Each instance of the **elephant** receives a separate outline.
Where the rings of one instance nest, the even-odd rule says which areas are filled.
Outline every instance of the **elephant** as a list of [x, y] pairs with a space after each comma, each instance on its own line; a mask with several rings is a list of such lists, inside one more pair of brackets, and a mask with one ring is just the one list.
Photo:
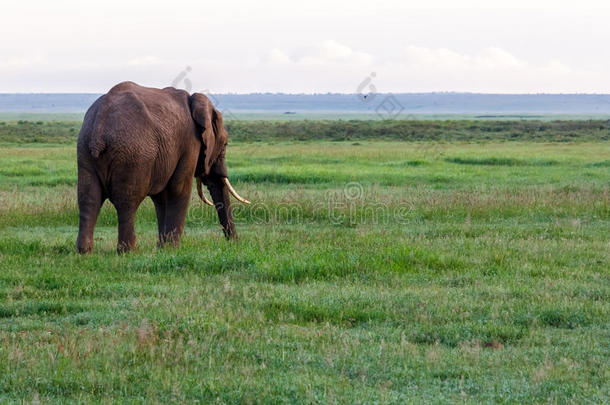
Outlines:
[[[189, 92], [171, 87], [161, 89], [144, 87], [132, 82], [122, 82], [96, 100], [86, 112], [78, 138], [77, 149], [79, 228], [76, 246], [79, 253], [93, 252], [93, 233], [102, 204], [107, 199], [115, 206], [118, 219], [118, 239], [117, 250], [120, 254], [136, 248], [134, 221], [136, 211], [143, 200], [150, 195], [155, 207], [158, 225], [158, 245], [179, 245], [195, 177], [199, 196], [206, 204], [214, 206], [226, 238], [236, 240], [237, 236], [230, 201], [230, 193], [240, 202], [250, 203], [238, 195], [229, 182], [225, 156], [228, 137], [221, 114], [204, 94]], [[203, 194], [201, 183], [206, 185], [212, 198], [213, 204]]]

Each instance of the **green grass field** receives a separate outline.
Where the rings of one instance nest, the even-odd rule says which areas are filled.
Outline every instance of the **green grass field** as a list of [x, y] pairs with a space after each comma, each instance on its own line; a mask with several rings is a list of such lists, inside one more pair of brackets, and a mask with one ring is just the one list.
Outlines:
[[250, 207], [235, 205], [239, 243], [226, 243], [214, 214], [193, 195], [181, 248], [157, 250], [154, 208], [147, 199], [137, 216], [138, 251], [124, 256], [116, 256], [116, 214], [107, 201], [96, 227], [95, 253], [86, 257], [75, 254], [77, 226], [75, 147], [70, 123], [54, 128], [62, 144], [45, 143], [39, 136], [33, 143], [17, 143], [9, 136], [0, 147], [0, 401], [81, 402], [360, 403], [607, 403], [610, 398], [610, 148], [606, 129], [600, 139], [573, 137], [568, 141], [417, 142], [356, 140], [303, 142], [278, 139], [230, 143], [227, 154], [232, 182], [240, 193], [254, 202]]

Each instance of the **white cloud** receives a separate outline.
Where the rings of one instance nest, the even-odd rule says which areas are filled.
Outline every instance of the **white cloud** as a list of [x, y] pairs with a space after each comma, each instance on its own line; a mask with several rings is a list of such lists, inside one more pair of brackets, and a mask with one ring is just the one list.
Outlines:
[[350, 64], [363, 64], [372, 63], [373, 57], [369, 54], [364, 52], [352, 50], [350, 47], [332, 40], [328, 40], [316, 45], [298, 48], [291, 55], [291, 59], [297, 63], [310, 64], [325, 64], [329, 63]]
[[540, 68], [541, 71], [546, 72], [552, 74], [562, 75], [566, 75], [572, 73], [573, 69], [558, 60], [551, 60], [544, 66]]
[[129, 65], [136, 66], [140, 66], [157, 65], [163, 63], [163, 61], [157, 57], [148, 55], [148, 56], [139, 57], [128, 60], [127, 63]]
[[[474, 52], [462, 52], [452, 49], [407, 45], [395, 58], [384, 58], [366, 53], [335, 41], [324, 41], [315, 45], [284, 50], [276, 48], [270, 50], [260, 62], [249, 67], [249, 72], [255, 73], [247, 84], [256, 91], [315, 92], [353, 92], [371, 72], [377, 72], [372, 82], [379, 92], [421, 92], [440, 91], [524, 93], [533, 92], [579, 92], [588, 83], [597, 83], [600, 79], [600, 72], [582, 71], [571, 67], [556, 59], [535, 63], [497, 46], [486, 47]], [[584, 91], [596, 92], [600, 90], [593, 85]]]
[[478, 53], [472, 54], [462, 53], [444, 48], [429, 48], [410, 45], [406, 47], [404, 64], [415, 67], [419, 69], [449, 70], [457, 69], [473, 71], [507, 69], [522, 69], [526, 67], [527, 63], [519, 59], [510, 53], [498, 47], [489, 47]]
[[274, 64], [289, 64], [306, 66], [325, 65], [360, 65], [372, 63], [373, 59], [372, 55], [361, 51], [355, 51], [348, 46], [333, 40], [326, 40], [318, 44], [298, 47], [287, 52], [277, 48], [271, 49], [263, 60], [263, 62]]
[[535, 62], [527, 60], [499, 47], [487, 47], [475, 52], [461, 52], [446, 48], [437, 48], [409, 45], [397, 59], [379, 65], [377, 83], [380, 91], [395, 92], [419, 92], [442, 91], [504, 93], [573, 92], [606, 92], [610, 90], [607, 84], [602, 70], [576, 68], [556, 59]]
[[[228, 59], [199, 57], [184, 61], [177, 59], [162, 59], [153, 55], [136, 56], [123, 61], [81, 60], [61, 62], [39, 56], [27, 58], [13, 58], [0, 65], [0, 77], [9, 77], [22, 87], [4, 89], [0, 91], [29, 91], [104, 92], [117, 82], [131, 80], [150, 86], [161, 87], [171, 85], [172, 81], [187, 65], [193, 68], [187, 75], [194, 92], [206, 88], [213, 92], [354, 92], [367, 76], [376, 71], [373, 84], [379, 92], [423, 92], [438, 91], [522, 93], [533, 92], [597, 92], [610, 91], [610, 87], [605, 87], [605, 73], [601, 70], [585, 70], [576, 68], [556, 59], [535, 63], [499, 47], [487, 47], [475, 52], [462, 52], [452, 49], [408, 45], [393, 58], [370, 54], [335, 41], [327, 40], [307, 47], [271, 48], [260, 58], [243, 59], [240, 64]], [[57, 86], [47, 90], [47, 83]]]
[[8, 58], [6, 61], [0, 61], [0, 69], [4, 68], [7, 69], [15, 69], [44, 64], [44, 57], [41, 55], [36, 55], [34, 56], [20, 56]]
[[291, 61], [290, 57], [279, 49], [275, 48], [267, 52], [266, 56], [263, 61], [268, 64], [275, 65], [280, 65], [289, 64]]

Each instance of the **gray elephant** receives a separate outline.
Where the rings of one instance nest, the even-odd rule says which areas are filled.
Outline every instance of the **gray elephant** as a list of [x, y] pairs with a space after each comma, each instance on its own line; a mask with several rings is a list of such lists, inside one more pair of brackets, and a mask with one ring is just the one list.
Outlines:
[[[229, 194], [245, 203], [250, 203], [238, 195], [229, 183], [225, 157], [228, 135], [223, 125], [222, 116], [205, 95], [198, 93], [190, 95], [185, 91], [172, 88], [159, 89], [143, 87], [131, 82], [122, 82], [94, 102], [87, 112], [78, 139], [77, 153], [78, 173], [79, 233], [77, 240], [77, 250], [83, 254], [93, 250], [93, 232], [102, 203], [108, 198], [116, 209], [118, 217], [118, 253], [134, 249], [136, 245], [134, 219], [137, 208], [146, 197], [150, 196], [155, 206], [158, 224], [159, 245], [171, 244], [178, 245], [182, 234], [194, 177], [197, 181], [198, 194], [207, 204], [215, 206], [226, 239], [237, 239]], [[206, 184], [214, 203], [209, 202], [203, 194], [201, 183]]]

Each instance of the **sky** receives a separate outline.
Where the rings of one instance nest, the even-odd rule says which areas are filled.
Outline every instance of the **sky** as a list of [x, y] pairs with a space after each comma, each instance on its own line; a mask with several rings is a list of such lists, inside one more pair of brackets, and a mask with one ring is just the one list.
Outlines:
[[290, 93], [353, 93], [372, 90], [382, 92], [571, 93], [610, 93], [610, 2], [587, 0], [572, 1], [502, 0], [335, 1], [331, 0], [185, 1], [90, 1], [56, 0], [52, 1], [2, 0], [0, 9], [0, 92], [87, 92], [102, 93], [121, 81], [129, 80], [151, 87], [177, 86], [188, 90], [221, 93], [279, 92]]

